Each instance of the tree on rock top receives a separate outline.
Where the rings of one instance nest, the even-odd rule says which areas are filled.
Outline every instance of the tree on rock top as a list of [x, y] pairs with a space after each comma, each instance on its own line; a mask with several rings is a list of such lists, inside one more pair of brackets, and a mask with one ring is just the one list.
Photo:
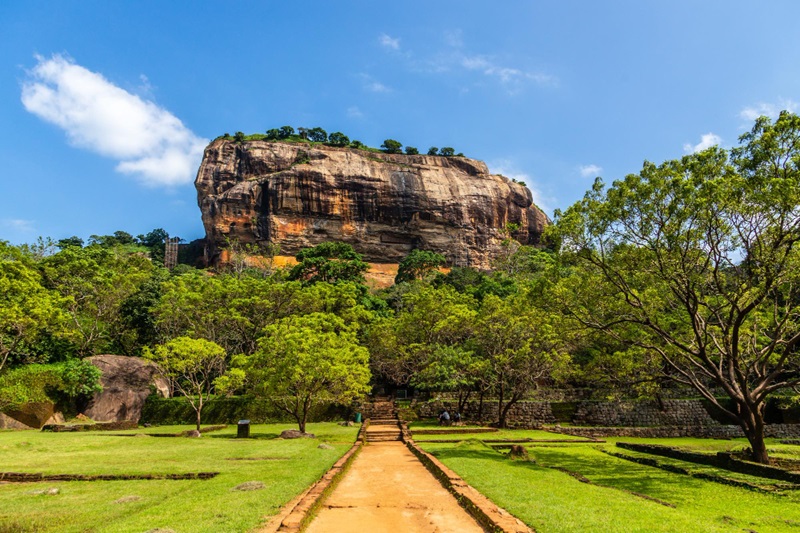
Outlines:
[[341, 242], [324, 242], [314, 247], [301, 250], [296, 256], [298, 263], [291, 270], [289, 276], [290, 280], [300, 280], [308, 284], [323, 282], [334, 283], [351, 281], [349, 282], [364, 283], [364, 274], [370, 266], [363, 261], [361, 255], [354, 251], [351, 245]]
[[385, 153], [396, 154], [402, 153], [401, 150], [403, 145], [398, 141], [391, 139], [386, 139], [381, 146], [381, 148]]

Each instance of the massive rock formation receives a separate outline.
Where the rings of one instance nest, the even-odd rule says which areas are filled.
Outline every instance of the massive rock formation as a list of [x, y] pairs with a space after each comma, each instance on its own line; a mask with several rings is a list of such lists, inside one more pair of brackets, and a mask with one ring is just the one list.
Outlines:
[[371, 263], [397, 263], [412, 249], [419, 248], [441, 253], [454, 265], [488, 269], [501, 249], [502, 233], [508, 223], [520, 225], [513, 237], [523, 244], [537, 244], [548, 219], [532, 202], [532, 195], [526, 186], [499, 175], [491, 175], [483, 162], [460, 157], [390, 154], [345, 148], [259, 141], [235, 142], [218, 138], [207, 147], [195, 182], [211, 260], [216, 260], [229, 237], [241, 243], [278, 244], [282, 255], [295, 255], [299, 250], [327, 241], [343, 241], [349, 243]]

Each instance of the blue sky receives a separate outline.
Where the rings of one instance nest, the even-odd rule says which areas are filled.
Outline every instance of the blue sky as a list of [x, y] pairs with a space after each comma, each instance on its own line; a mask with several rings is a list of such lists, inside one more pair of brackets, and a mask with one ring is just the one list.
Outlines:
[[29, 243], [40, 235], [58, 238], [127, 231], [135, 235], [159, 227], [189, 240], [204, 236], [192, 182], [206, 141], [228, 131], [260, 132], [287, 124], [339, 131], [375, 147], [388, 137], [421, 149], [448, 146], [487, 163], [492, 171], [525, 180], [549, 215], [581, 198], [597, 174], [610, 181], [639, 170], [644, 159], [659, 162], [711, 144], [731, 147], [758, 114], [775, 114], [784, 107], [798, 112], [800, 97], [800, 3], [793, 1], [622, 1], [478, 2], [474, 1], [338, 2], [68, 1], [0, 2], [0, 156], [1, 166], [0, 239]]

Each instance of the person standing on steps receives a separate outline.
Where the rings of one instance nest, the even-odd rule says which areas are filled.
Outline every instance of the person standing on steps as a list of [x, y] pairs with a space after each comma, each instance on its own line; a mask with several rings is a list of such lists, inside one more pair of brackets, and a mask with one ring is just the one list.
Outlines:
[[450, 425], [450, 422], [451, 418], [447, 408], [445, 408], [440, 415], [439, 418], [440, 425]]

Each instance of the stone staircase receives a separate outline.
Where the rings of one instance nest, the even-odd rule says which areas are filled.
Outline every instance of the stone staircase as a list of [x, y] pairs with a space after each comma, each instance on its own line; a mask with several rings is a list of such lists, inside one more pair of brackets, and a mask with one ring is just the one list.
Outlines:
[[389, 398], [384, 398], [376, 397], [370, 406], [369, 411], [369, 425], [366, 430], [366, 442], [378, 442], [397, 441], [402, 440], [402, 432], [395, 405], [393, 401]]

